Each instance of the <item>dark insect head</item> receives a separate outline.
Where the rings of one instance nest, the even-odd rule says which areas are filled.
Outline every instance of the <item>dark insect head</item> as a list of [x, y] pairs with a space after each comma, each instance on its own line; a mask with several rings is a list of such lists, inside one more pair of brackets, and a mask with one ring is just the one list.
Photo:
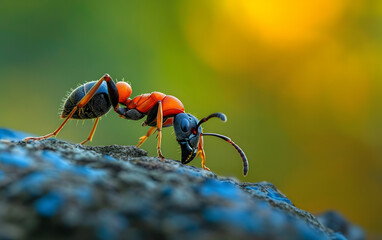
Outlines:
[[199, 120], [191, 114], [182, 113], [175, 116], [173, 125], [175, 130], [176, 138], [181, 147], [182, 158], [181, 159], [183, 164], [187, 164], [194, 159], [198, 151], [198, 147], [200, 136], [212, 136], [217, 137], [224, 140], [232, 145], [236, 149], [240, 156], [243, 162], [243, 170], [244, 176], [247, 175], [248, 169], [248, 162], [245, 154], [240, 147], [236, 144], [229, 138], [225, 136], [219, 134], [211, 133], [202, 133], [201, 125], [210, 119], [215, 117], [220, 119], [225, 122], [227, 117], [222, 113], [214, 113], [203, 119]]
[[186, 164], [195, 158], [197, 152], [200, 134], [201, 134], [202, 130], [200, 126], [198, 126], [199, 120], [191, 114], [181, 113], [175, 116], [173, 124], [175, 132], [176, 138], [181, 148], [182, 158], [182, 163]]
[[182, 154], [182, 163], [186, 164], [187, 163], [194, 159], [197, 153], [198, 149], [199, 139], [202, 132], [201, 124], [207, 121], [213, 117], [217, 117], [224, 121], [226, 120], [226, 116], [221, 113], [214, 113], [203, 119], [199, 121], [197, 118], [190, 114], [182, 113], [175, 116], [173, 123], [177, 141], [180, 145]]

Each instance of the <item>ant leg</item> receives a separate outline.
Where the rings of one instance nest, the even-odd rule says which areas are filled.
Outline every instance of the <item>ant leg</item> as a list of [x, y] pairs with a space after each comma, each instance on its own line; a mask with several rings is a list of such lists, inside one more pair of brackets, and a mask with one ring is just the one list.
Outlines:
[[112, 81], [111, 77], [107, 74], [105, 74], [102, 78], [98, 80], [98, 81], [89, 91], [77, 104], [68, 115], [65, 119], [63, 123], [53, 132], [44, 136], [38, 137], [28, 137], [23, 140], [26, 142], [30, 140], [36, 141], [34, 140], [38, 141], [52, 137], [57, 135], [61, 130], [67, 122], [78, 109], [80, 109], [88, 103], [94, 95], [102, 83], [104, 81], [108, 82]]
[[143, 136], [139, 138], [140, 142], [135, 146], [139, 148], [147, 139], [154, 131], [156, 128], [157, 127], [151, 127], [145, 136]]
[[87, 139], [80, 143], [82, 145], [84, 145], [86, 142], [91, 141], [92, 141], [93, 136], [95, 132], [97, 125], [99, 121], [99, 116], [95, 121], [95, 122], [91, 131]]
[[97, 82], [89, 91], [77, 104], [76, 106], [79, 110], [80, 109], [88, 103], [92, 98], [99, 88], [103, 82], [104, 81], [106, 81], [110, 86], [110, 84], [113, 80], [111, 78], [109, 74], [105, 74], [102, 78], [97, 81]]
[[26, 142], [28, 142], [30, 140], [34, 141], [36, 140], [38, 141], [52, 137], [57, 135], [64, 126], [66, 123], [75, 112], [78, 109], [77, 106], [73, 108], [73, 109], [69, 114], [61, 125], [53, 132], [44, 136], [38, 137], [28, 137], [23, 140]]
[[162, 154], [161, 149], [162, 128], [163, 121], [163, 117], [162, 102], [160, 101], [158, 101], [157, 122], [158, 140], [157, 150], [158, 154], [158, 158], [159, 156], [163, 162], [165, 158], [164, 157]]
[[[146, 141], [148, 137], [152, 135], [152, 134], [156, 128], [157, 127], [151, 127], [145, 136], [140, 137], [140, 142], [135, 146], [139, 148], [145, 141]], [[173, 118], [169, 118], [162, 124], [162, 128], [164, 127], [168, 127], [173, 125]]]
[[202, 159], [202, 163], [201, 161], [202, 167], [204, 169], [210, 171], [210, 170], [207, 166], [206, 168], [205, 161], [206, 157], [205, 156], [205, 152], [203, 148], [203, 137], [204, 136], [200, 135], [199, 140], [198, 149], [197, 156], [199, 156], [200, 155]]

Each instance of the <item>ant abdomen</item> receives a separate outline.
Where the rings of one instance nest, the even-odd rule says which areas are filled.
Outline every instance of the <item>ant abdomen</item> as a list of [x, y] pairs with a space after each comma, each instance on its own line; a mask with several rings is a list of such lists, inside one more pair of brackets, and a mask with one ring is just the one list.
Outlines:
[[[111, 102], [109, 98], [107, 86], [106, 82], [103, 82], [94, 95], [90, 100], [82, 109], [78, 109], [72, 116], [71, 118], [76, 119], [90, 119], [100, 117], [106, 114], [110, 110], [111, 106]], [[63, 108], [61, 116], [63, 118], [67, 117], [68, 115], [73, 109], [76, 105], [89, 91], [94, 85], [98, 81], [93, 81], [84, 84], [78, 87], [70, 93], [70, 94], [66, 99]]]

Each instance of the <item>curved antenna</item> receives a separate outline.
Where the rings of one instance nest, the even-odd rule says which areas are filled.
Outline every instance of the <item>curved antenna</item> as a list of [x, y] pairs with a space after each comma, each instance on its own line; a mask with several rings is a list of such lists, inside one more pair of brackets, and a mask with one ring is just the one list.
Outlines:
[[207, 117], [200, 120], [197, 125], [196, 129], [198, 129], [201, 124], [207, 121], [211, 118], [216, 117], [223, 121], [224, 122], [228, 121], [227, 120], [227, 118], [225, 114], [221, 113], [214, 113], [212, 114]]
[[230, 138], [223, 135], [212, 133], [204, 133], [201, 135], [206, 136], [214, 136], [222, 139], [231, 144], [237, 151], [240, 155], [242, 159], [243, 165], [243, 172], [244, 176], [246, 176], [248, 172], [249, 167], [248, 165], [248, 161], [246, 156], [244, 152], [237, 144], [233, 142]]

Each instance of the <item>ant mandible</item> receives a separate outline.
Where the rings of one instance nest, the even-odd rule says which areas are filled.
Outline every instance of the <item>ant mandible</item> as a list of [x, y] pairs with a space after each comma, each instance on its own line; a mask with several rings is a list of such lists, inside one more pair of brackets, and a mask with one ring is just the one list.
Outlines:
[[[162, 127], [174, 126], [176, 138], [181, 148], [182, 159], [182, 163], [186, 164], [193, 160], [196, 156], [201, 156], [203, 169], [211, 170], [205, 166], [205, 153], [203, 147], [203, 136], [214, 136], [222, 139], [229, 143], [237, 150], [241, 157], [243, 162], [243, 169], [244, 177], [248, 173], [248, 162], [245, 154], [240, 147], [229, 138], [220, 134], [210, 133], [202, 133], [201, 124], [214, 117], [226, 122], [226, 116], [222, 113], [214, 113], [205, 118], [199, 120], [192, 115], [184, 112], [184, 107], [182, 103], [178, 98], [158, 92], [147, 93], [138, 96], [132, 99], [129, 98], [132, 92], [131, 86], [125, 82], [120, 82], [114, 83], [109, 74], [106, 74], [97, 81], [88, 82], [76, 88], [66, 99], [61, 116], [61, 118], [65, 118], [62, 124], [53, 132], [44, 136], [38, 137], [29, 137], [24, 139], [25, 141], [32, 140], [41, 140], [56, 136], [65, 125], [69, 119], [91, 119], [96, 118], [94, 125], [87, 139], [80, 143], [84, 144], [92, 139], [100, 117], [106, 114], [112, 106], [114, 110], [120, 117], [131, 120], [138, 120], [148, 116], [142, 125], [151, 127], [145, 136], [141, 137], [137, 147], [140, 147], [153, 132], [157, 129], [158, 135], [157, 153], [159, 157], [164, 160], [161, 150], [162, 131]], [[119, 108], [119, 104], [126, 106]]]

